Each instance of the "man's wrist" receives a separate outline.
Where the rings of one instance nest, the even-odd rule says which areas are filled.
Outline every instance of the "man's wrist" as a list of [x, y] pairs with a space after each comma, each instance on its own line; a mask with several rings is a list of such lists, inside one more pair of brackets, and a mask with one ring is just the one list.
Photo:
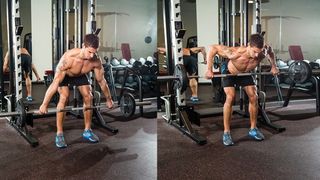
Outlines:
[[110, 96], [106, 96], [106, 100], [112, 100], [112, 97]]

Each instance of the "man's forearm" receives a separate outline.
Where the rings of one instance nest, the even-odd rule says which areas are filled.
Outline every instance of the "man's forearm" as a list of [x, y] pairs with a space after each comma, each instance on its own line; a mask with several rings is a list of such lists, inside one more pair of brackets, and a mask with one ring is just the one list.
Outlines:
[[206, 55], [207, 56], [205, 48], [203, 48], [205, 47], [201, 48], [201, 52], [203, 56], [204, 61], [206, 62], [206, 57], [207, 59]]
[[52, 82], [52, 83], [48, 88], [45, 94], [45, 96], [42, 104], [48, 106], [48, 105], [50, 101], [53, 96], [57, 91], [59, 83], [55, 82]]
[[[207, 56], [206, 60], [207, 58], [207, 70], [212, 70], [213, 65], [212, 58], [209, 57], [211, 56]], [[211, 60], [208, 60], [209, 59]]]
[[112, 99], [111, 95], [110, 90], [106, 82], [104, 83], [99, 83], [100, 85], [100, 87], [102, 91], [106, 98], [106, 100]]
[[276, 62], [274, 54], [269, 54], [269, 55], [268, 59], [272, 67], [276, 67]]

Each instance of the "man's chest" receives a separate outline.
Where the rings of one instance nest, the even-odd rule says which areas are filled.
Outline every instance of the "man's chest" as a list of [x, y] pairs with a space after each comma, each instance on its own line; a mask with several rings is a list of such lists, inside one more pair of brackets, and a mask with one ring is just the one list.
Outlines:
[[68, 70], [72, 73], [79, 74], [84, 74], [89, 72], [94, 69], [95, 65], [95, 63], [88, 60], [75, 60], [72, 64], [71, 68]]

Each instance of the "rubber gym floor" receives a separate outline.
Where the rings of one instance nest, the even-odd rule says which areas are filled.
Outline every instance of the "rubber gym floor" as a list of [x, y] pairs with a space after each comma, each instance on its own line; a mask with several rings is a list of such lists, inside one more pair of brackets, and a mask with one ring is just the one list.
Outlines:
[[[35, 148], [30, 147], [26, 141], [4, 120], [0, 120], [0, 179], [103, 179], [120, 180], [129, 179], [146, 180], [157, 179], [161, 180], [184, 179], [282, 179], [320, 179], [320, 172], [320, 142], [320, 118], [315, 113], [315, 100], [311, 96], [294, 91], [292, 99], [299, 99], [303, 101], [290, 101], [288, 108], [282, 108], [277, 104], [267, 104], [267, 110], [270, 118], [274, 123], [285, 127], [286, 131], [278, 133], [259, 126], [266, 138], [262, 143], [254, 141], [247, 137], [248, 125], [248, 119], [235, 114], [232, 121], [232, 136], [236, 144], [231, 147], [226, 147], [220, 142], [223, 130], [222, 115], [201, 119], [201, 127], [193, 126], [201, 135], [207, 138], [208, 143], [202, 146], [198, 145], [175, 128], [166, 123], [161, 117], [162, 113], [158, 113], [157, 121], [155, 120], [156, 102], [149, 107], [145, 107], [145, 117], [137, 117], [133, 119], [111, 118], [120, 116], [119, 111], [115, 110], [109, 113], [112, 117], [103, 112], [106, 121], [111, 125], [119, 129], [119, 133], [115, 135], [94, 125], [93, 130], [100, 138], [101, 142], [97, 144], [89, 144], [82, 139], [83, 121], [71, 115], [67, 116], [64, 126], [66, 140], [69, 146], [65, 149], [57, 149], [54, 144], [55, 128], [55, 117], [34, 120], [35, 125], [32, 129], [33, 135], [39, 139], [39, 146]], [[197, 110], [220, 105], [212, 102], [212, 87], [205, 85], [200, 85], [199, 92], [201, 101], [194, 106]], [[43, 86], [34, 87], [35, 101], [32, 106], [37, 107], [42, 99], [44, 91]], [[267, 91], [267, 99], [275, 99], [275, 93], [272, 89]]]
[[[231, 132], [235, 145], [230, 147], [226, 147], [222, 144], [223, 122], [223, 116], [218, 114], [216, 117], [209, 117], [201, 119], [201, 126], [192, 125], [198, 133], [207, 139], [207, 144], [202, 146], [199, 145], [174, 127], [170, 125], [161, 117], [163, 113], [158, 113], [157, 136], [158, 134], [158, 150], [157, 169], [158, 179], [182, 179], [186, 180], [205, 179], [268, 179], [291, 180], [320, 179], [320, 117], [316, 116], [315, 101], [307, 98], [313, 98], [307, 94], [294, 91], [292, 99], [299, 99], [302, 101], [290, 102], [288, 107], [281, 108], [280, 104], [267, 104], [266, 109], [270, 118], [273, 122], [286, 128], [285, 132], [277, 133], [259, 125], [258, 126], [264, 134], [266, 139], [260, 142], [256, 142], [247, 136], [249, 125], [249, 120], [235, 113], [231, 122]], [[202, 109], [214, 106], [212, 99], [211, 86], [199, 86], [200, 103], [195, 104], [195, 109]], [[266, 90], [268, 99], [276, 99], [274, 88]], [[286, 95], [286, 90], [282, 90], [284, 95]], [[188, 104], [192, 103], [188, 100]]]
[[[152, 105], [144, 106], [144, 113], [143, 117], [138, 115], [131, 119], [127, 119], [121, 118], [119, 108], [107, 113], [113, 116], [102, 113], [109, 124], [119, 129], [119, 133], [115, 134], [94, 125], [92, 130], [100, 137], [100, 142], [96, 144], [90, 144], [82, 139], [83, 124], [83, 120], [70, 115], [66, 117], [64, 124], [64, 131], [65, 137], [68, 147], [64, 149], [58, 149], [55, 147], [54, 140], [56, 128], [55, 121], [55, 117], [39, 119], [34, 120], [34, 126], [31, 130], [33, 135], [39, 140], [39, 147], [32, 148], [4, 119], [0, 119], [0, 179], [84, 179], [111, 179], [109, 180], [138, 179], [143, 180], [156, 179], [157, 164], [156, 160], [157, 156], [156, 102], [152, 102]], [[44, 85], [37, 85], [33, 86], [35, 102], [30, 105], [37, 108], [41, 102], [45, 91]], [[136, 114], [140, 114], [137, 109]]]

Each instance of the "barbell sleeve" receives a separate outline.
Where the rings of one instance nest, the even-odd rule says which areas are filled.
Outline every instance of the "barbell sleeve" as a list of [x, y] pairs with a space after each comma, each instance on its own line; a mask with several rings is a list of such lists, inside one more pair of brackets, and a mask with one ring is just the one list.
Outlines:
[[0, 113], [0, 117], [8, 117], [19, 116], [20, 114], [21, 113], [14, 111], [16, 112], [8, 112]]
[[142, 106], [146, 105], [150, 105], [153, 103], [150, 101], [143, 101], [139, 102], [141, 101], [136, 101], [136, 106]]
[[167, 76], [159, 76], [158, 75], [157, 80], [175, 80], [180, 79], [178, 77], [171, 75], [172, 76], [169, 75]]

